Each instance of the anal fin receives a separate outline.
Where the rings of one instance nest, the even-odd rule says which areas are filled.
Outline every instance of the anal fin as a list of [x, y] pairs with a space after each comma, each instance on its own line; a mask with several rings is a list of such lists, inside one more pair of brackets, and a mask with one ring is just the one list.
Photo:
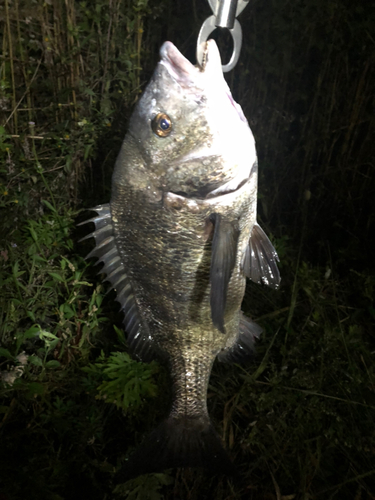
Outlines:
[[240, 318], [239, 333], [237, 338], [231, 347], [222, 350], [217, 357], [219, 361], [229, 363], [238, 363], [240, 364], [245, 363], [252, 358], [254, 351], [254, 346], [255, 342], [259, 337], [262, 332], [262, 328], [257, 324], [240, 312]]

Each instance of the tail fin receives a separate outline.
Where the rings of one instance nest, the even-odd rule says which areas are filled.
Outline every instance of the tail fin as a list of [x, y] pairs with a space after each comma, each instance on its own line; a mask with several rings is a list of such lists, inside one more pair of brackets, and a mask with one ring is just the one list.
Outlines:
[[222, 445], [219, 438], [207, 416], [195, 418], [185, 416], [181, 418], [170, 417], [165, 420], [146, 438], [144, 442], [135, 452], [128, 463], [118, 472], [115, 478], [115, 482], [123, 482], [142, 474], [157, 472], [161, 472], [168, 468], [187, 467], [193, 467], [204, 468], [214, 474], [222, 474], [231, 475], [235, 473], [234, 466]]

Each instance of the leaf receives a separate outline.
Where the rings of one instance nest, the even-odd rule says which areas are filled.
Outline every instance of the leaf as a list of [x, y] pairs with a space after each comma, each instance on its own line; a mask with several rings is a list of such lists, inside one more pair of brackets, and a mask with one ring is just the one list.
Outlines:
[[51, 203], [46, 200], [42, 200], [42, 204], [43, 202], [52, 212], [56, 214], [57, 212], [55, 208], [51, 205]]
[[21, 276], [26, 272], [24, 271], [19, 271], [19, 262], [17, 261], [14, 265], [12, 271], [13, 269], [13, 274], [14, 278], [17, 278]]
[[34, 322], [36, 321], [35, 315], [34, 312], [29, 310], [29, 311], [26, 312], [28, 317]]
[[8, 359], [13, 359], [13, 357], [9, 351], [8, 349], [0, 347], [0, 356], [6, 357]]
[[106, 398], [106, 402], [114, 403], [118, 406], [125, 410], [129, 408], [135, 409], [141, 405], [145, 397], [154, 397], [157, 393], [157, 387], [152, 377], [158, 370], [157, 364], [153, 363], [145, 365], [130, 358], [129, 354], [124, 352], [115, 352], [107, 360], [103, 359], [104, 363], [96, 363], [96, 367], [102, 372], [103, 381], [98, 388], [99, 393]]
[[55, 339], [59, 340], [57, 336], [47, 331], [43, 330], [41, 330], [40, 333], [40, 338], [46, 338], [55, 340]]
[[25, 338], [31, 338], [37, 336], [38, 336], [41, 331], [41, 327], [38, 325], [34, 325], [27, 330], [26, 331], [23, 336]]
[[49, 360], [51, 361], [47, 361], [46, 365], [45, 363], [46, 368], [59, 368], [61, 365], [59, 361], [55, 360]]
[[60, 341], [60, 339], [56, 338], [55, 340], [51, 342], [48, 346], [48, 351], [50, 351], [54, 350], [56, 346], [57, 346]]
[[48, 274], [56, 281], [60, 282], [64, 282], [64, 278], [59, 274], [55, 272], [49, 272]]
[[92, 144], [87, 144], [89, 145], [85, 145], [84, 154], [84, 160], [88, 160], [87, 159], [89, 156], [90, 152], [92, 148]]
[[33, 397], [36, 395], [44, 395], [45, 391], [45, 388], [43, 384], [37, 382], [33, 382], [29, 384], [28, 385], [28, 391], [29, 397]]
[[115, 325], [113, 325], [115, 331], [118, 337], [118, 338], [121, 343], [127, 345], [125, 335], [123, 331]]
[[64, 315], [66, 319], [69, 319], [75, 315], [75, 311], [68, 305], [70, 304], [63, 304], [62, 308], [63, 308]]
[[96, 304], [98, 308], [100, 307], [103, 299], [103, 296], [100, 294], [99, 293], [96, 297]]
[[[43, 257], [37, 254], [35, 254], [35, 250], [34, 248], [34, 252], [33, 259], [34, 261], [46, 263], [47, 261], [48, 260]], [[32, 246], [34, 246], [33, 244]]]
[[39, 241], [38, 240], [38, 237], [36, 231], [35, 233], [34, 227], [33, 229], [30, 225], [29, 228], [28, 228], [32, 237], [35, 242]]
[[37, 250], [37, 247], [34, 242], [33, 244], [30, 245], [28, 249], [28, 255], [30, 256], [34, 256], [36, 254]]
[[93, 97], [97, 96], [96, 95], [92, 89], [86, 87], [83, 91], [83, 93], [89, 96]]
[[31, 355], [30, 357], [29, 355], [28, 361], [35, 366], [41, 367], [43, 366], [43, 362], [42, 361], [39, 357], [35, 355]]

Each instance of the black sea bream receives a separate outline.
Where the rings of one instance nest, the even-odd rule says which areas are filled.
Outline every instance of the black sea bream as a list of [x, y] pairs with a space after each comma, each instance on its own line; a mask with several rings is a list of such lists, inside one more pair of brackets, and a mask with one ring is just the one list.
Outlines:
[[102, 271], [115, 290], [124, 314], [124, 326], [132, 354], [146, 362], [156, 357], [167, 360], [173, 386], [173, 398], [169, 415], [151, 434], [130, 460], [126, 472], [126, 478], [148, 472], [162, 471], [166, 468], [191, 466], [208, 468], [215, 472], [225, 472], [232, 466], [210, 422], [206, 402], [208, 381], [215, 358], [227, 362], [241, 362], [251, 355], [255, 338], [261, 333], [260, 327], [244, 316], [240, 310], [247, 278], [276, 288], [280, 281], [276, 251], [256, 221], [257, 193], [257, 159], [254, 138], [241, 108], [233, 99], [223, 76], [219, 52], [214, 41], [210, 40], [207, 45], [204, 70], [194, 66], [168, 41], [160, 49], [161, 59], [150, 82], [136, 106], [114, 170], [110, 203], [96, 208], [97, 216], [89, 220], [95, 224], [96, 248], [89, 254], [105, 264]]

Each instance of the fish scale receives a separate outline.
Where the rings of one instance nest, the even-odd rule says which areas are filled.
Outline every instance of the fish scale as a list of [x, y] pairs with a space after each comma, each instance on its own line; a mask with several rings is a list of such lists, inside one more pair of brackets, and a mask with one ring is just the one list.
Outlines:
[[[135, 288], [135, 295], [142, 304], [153, 304], [147, 318], [148, 322], [154, 322], [162, 328], [161, 336], [158, 342], [168, 342], [169, 335], [165, 335], [165, 330], [185, 329], [188, 333], [190, 326], [198, 326], [201, 335], [211, 335], [210, 342], [217, 342], [221, 347], [223, 338], [217, 332], [211, 321], [210, 296], [210, 287], [211, 233], [205, 235], [207, 219], [214, 208], [212, 203], [201, 201], [200, 205], [207, 205], [197, 213], [176, 208], [170, 208], [161, 202], [153, 204], [148, 211], [141, 193], [119, 187], [115, 187], [112, 191], [111, 207], [112, 217], [118, 221], [113, 223], [116, 242], [123, 261]], [[242, 300], [245, 284], [242, 274], [234, 273], [229, 284], [227, 307], [227, 319], [231, 320], [230, 312], [239, 316], [238, 302]], [[240, 214], [248, 214], [248, 190], [246, 185], [242, 190], [243, 196], [236, 194], [237, 212], [232, 204], [231, 218], [241, 219]], [[177, 222], [186, 238], [177, 237], [170, 232]], [[249, 231], [243, 231], [241, 236], [244, 241], [249, 239]], [[146, 248], [145, 241], [152, 237], [152, 244]], [[241, 255], [238, 251], [236, 265], [240, 265]], [[126, 199], [127, 210], [123, 211], [123, 199]], [[225, 213], [226, 205], [219, 208]], [[180, 254], [180, 258], [176, 261], [175, 254]], [[134, 214], [138, 214], [134, 224]], [[237, 336], [238, 330], [231, 334]], [[250, 226], [244, 221], [244, 227]]]
[[210, 420], [207, 409], [207, 389], [212, 366], [216, 358], [225, 362], [246, 362], [252, 354], [255, 341], [262, 329], [240, 311], [247, 278], [277, 288], [280, 282], [276, 251], [256, 221], [257, 187], [257, 162], [254, 138], [239, 105], [235, 103], [222, 74], [220, 55], [213, 40], [207, 43], [206, 65], [203, 72], [184, 58], [172, 43], [166, 42], [160, 50], [161, 59], [150, 82], [136, 106], [114, 170], [110, 203], [93, 209], [98, 215], [86, 221], [95, 224], [95, 231], [85, 238], [94, 236], [96, 245], [88, 257], [96, 257], [121, 306], [129, 347], [134, 355], [146, 362], [156, 358], [164, 360], [169, 368], [172, 390], [172, 399], [169, 414], [145, 440], [117, 475], [118, 482], [144, 473], [161, 471], [173, 467], [203, 467], [215, 473], [232, 473], [234, 468]]

